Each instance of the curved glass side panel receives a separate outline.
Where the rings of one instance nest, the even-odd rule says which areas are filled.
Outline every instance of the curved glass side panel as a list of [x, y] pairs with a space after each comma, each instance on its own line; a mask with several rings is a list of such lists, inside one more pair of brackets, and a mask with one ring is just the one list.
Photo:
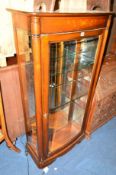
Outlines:
[[80, 40], [76, 40], [54, 43], [50, 43], [50, 62], [49, 93], [49, 131], [48, 129], [49, 135], [49, 152], [55, 151], [71, 141], [75, 137], [81, 132], [86, 106], [89, 88], [91, 80], [91, 76], [93, 65], [95, 60], [95, 56], [98, 42], [98, 37], [92, 37], [90, 38], [85, 38]]
[[35, 101], [34, 84], [34, 75], [33, 60], [31, 42], [31, 36], [30, 36], [28, 31], [17, 28], [17, 32], [18, 46], [19, 46], [18, 51], [18, 55], [20, 62], [20, 69], [22, 85], [23, 97], [24, 101], [24, 105], [26, 121], [27, 143], [31, 146], [35, 153], [37, 153], [38, 148], [37, 147], [37, 131], [36, 122], [35, 115], [36, 117], [35, 106]]

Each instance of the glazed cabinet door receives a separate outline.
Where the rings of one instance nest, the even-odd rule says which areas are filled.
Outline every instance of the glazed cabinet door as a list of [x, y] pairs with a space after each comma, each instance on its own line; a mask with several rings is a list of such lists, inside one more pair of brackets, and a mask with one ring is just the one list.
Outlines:
[[71, 144], [74, 140], [79, 138], [84, 132], [84, 126], [86, 118], [87, 111], [90, 103], [92, 94], [91, 93], [94, 86], [97, 80], [95, 80], [95, 75], [99, 61], [99, 55], [102, 42], [102, 30], [97, 30], [99, 31], [82, 32], [66, 34], [41, 35], [41, 45], [42, 77], [42, 99], [43, 121], [43, 127], [44, 149], [44, 155], [53, 154], [61, 150]]

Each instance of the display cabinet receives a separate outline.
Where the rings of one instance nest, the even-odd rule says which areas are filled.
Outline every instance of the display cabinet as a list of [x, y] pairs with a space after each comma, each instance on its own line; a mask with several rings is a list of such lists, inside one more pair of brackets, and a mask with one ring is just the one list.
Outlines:
[[77, 13], [35, 13], [23, 12], [9, 9], [12, 13], [14, 28], [14, 32], [19, 68], [22, 92], [22, 96], [25, 116], [26, 131], [27, 139], [27, 148], [37, 165], [41, 168], [49, 164], [57, 157], [63, 154], [72, 148], [75, 144], [80, 142], [86, 135], [86, 130], [89, 117], [89, 112], [91, 108], [92, 99], [95, 91], [96, 84], [98, 79], [107, 38], [111, 19], [111, 13], [95, 12]]

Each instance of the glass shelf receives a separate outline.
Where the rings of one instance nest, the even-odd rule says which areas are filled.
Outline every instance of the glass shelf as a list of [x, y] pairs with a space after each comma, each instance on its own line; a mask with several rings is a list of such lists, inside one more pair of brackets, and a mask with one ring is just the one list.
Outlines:
[[[87, 88], [89, 85], [88, 81], [87, 81], [83, 79], [78, 81], [73, 81], [69, 83], [65, 84], [52, 87], [50, 87], [49, 92], [50, 96], [49, 94], [49, 107], [50, 111], [55, 109], [55, 111], [57, 107], [64, 105], [68, 103], [72, 100], [74, 100], [86, 95], [87, 95], [88, 91], [88, 88]], [[72, 86], [75, 82], [76, 89], [75, 87], [75, 93], [74, 91], [73, 95], [71, 99], [71, 90]]]
[[[97, 45], [98, 39], [99, 38], [87, 38], [82, 40], [77, 42], [78, 41], [72, 41], [60, 43], [52, 43], [50, 47], [50, 73], [52, 74], [63, 73], [67, 73], [68, 71], [72, 71], [77, 70], [77, 71], [83, 68], [91, 66], [94, 62], [94, 58]], [[78, 66], [75, 70], [74, 68], [75, 64], [74, 61], [77, 56], [79, 60], [78, 65]], [[77, 51], [76, 46], [78, 44], [82, 45], [81, 46]], [[60, 71], [59, 69], [60, 67]]]
[[[50, 48], [50, 56], [51, 62], [53, 61], [54, 63], [54, 59], [56, 61], [58, 61], [63, 58], [67, 56], [68, 58], [72, 56], [72, 60], [73, 58], [73, 57], [80, 54], [81, 53], [83, 54], [90, 53], [90, 55], [96, 51], [96, 48], [95, 47], [97, 42], [95, 41], [98, 41], [98, 37], [93, 37], [95, 38], [91, 37], [93, 38], [88, 38], [82, 39], [79, 41], [73, 40], [75, 41], [68, 41], [61, 43], [63, 42], [59, 43], [51, 43]], [[91, 47], [95, 50], [91, 52], [91, 50], [88, 46], [87, 49], [80, 48], [78, 51], [75, 51], [75, 47], [77, 43], [84, 44], [88, 44], [90, 45], [91, 43]], [[63, 44], [64, 49], [63, 47], [64, 52], [61, 52], [63, 53], [59, 56], [60, 55], [56, 52], [53, 51], [56, 50], [60, 49], [60, 46], [61, 48]], [[92, 56], [88, 56], [90, 59], [91, 57]], [[87, 54], [86, 56], [87, 58]]]
[[[77, 71], [77, 70], [71, 70], [73, 71], [68, 71], [63, 73], [59, 73], [55, 74], [54, 72], [54, 74], [50, 74], [50, 78], [49, 87], [53, 87], [65, 84], [67, 83], [67, 84], [73, 81], [73, 76]], [[91, 77], [92, 68], [92, 64], [91, 66], [84, 68], [80, 70], [78, 70], [78, 75], [79, 76], [75, 79], [76, 81], [80, 78], [86, 79], [84, 78], [88, 76]]]
[[86, 108], [87, 98], [90, 84], [91, 80], [91, 75], [93, 66], [95, 59], [95, 55], [98, 41], [98, 37], [91, 38], [85, 38], [78, 41], [77, 40], [61, 42], [57, 43], [50, 43], [50, 59], [49, 90], [49, 127], [48, 131], [49, 143], [49, 151], [52, 152], [58, 149], [68, 143], [72, 139], [80, 133], [83, 123], [84, 116]]
[[[71, 102], [62, 107], [59, 107], [54, 113], [50, 113], [49, 116], [49, 140], [50, 140], [49, 144], [49, 148], [50, 152], [53, 151], [54, 151], [60, 147], [61, 147], [67, 143], [73, 138], [79, 134], [81, 130], [81, 128], [83, 121], [84, 113], [84, 109], [81, 107], [75, 102]], [[70, 105], [73, 105], [73, 115], [71, 119], [71, 121], [69, 115]]]

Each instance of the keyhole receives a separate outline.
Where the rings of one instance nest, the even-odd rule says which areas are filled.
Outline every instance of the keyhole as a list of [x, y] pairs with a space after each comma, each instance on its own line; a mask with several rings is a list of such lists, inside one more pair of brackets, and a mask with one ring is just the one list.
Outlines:
[[42, 9], [42, 6], [40, 4], [39, 11], [43, 10]]

